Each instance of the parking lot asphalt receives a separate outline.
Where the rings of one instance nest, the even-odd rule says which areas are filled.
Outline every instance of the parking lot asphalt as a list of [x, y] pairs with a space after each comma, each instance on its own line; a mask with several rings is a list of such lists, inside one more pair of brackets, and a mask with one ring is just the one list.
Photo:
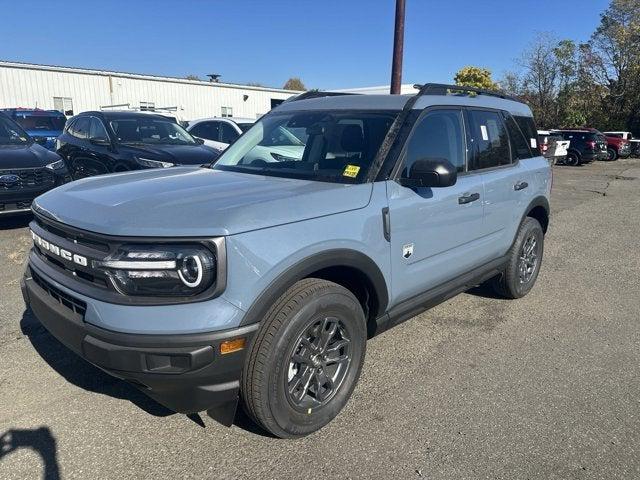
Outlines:
[[535, 288], [526, 298], [514, 302], [495, 298], [482, 287], [459, 296], [370, 341], [361, 380], [347, 407], [333, 423], [314, 435], [300, 440], [279, 440], [263, 435], [240, 413], [231, 429], [222, 426], [204, 416], [191, 418], [169, 412], [124, 383], [85, 363], [54, 340], [24, 308], [18, 283], [30, 242], [25, 219], [3, 221], [0, 227], [0, 399], [0, 478], [344, 478], [529, 478], [640, 478], [640, 185], [640, 160], [629, 159], [580, 167], [554, 167], [551, 226], [546, 239], [543, 266]]

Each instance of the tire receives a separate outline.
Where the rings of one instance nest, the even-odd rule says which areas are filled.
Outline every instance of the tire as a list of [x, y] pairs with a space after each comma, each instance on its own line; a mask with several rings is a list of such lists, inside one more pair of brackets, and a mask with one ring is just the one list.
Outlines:
[[608, 156], [608, 160], [610, 161], [614, 161], [618, 159], [618, 154], [615, 149], [611, 148], [608, 148], [607, 150]]
[[[544, 234], [540, 223], [534, 218], [526, 217], [520, 226], [514, 242], [508, 253], [508, 262], [503, 272], [493, 279], [494, 290], [500, 295], [512, 299], [524, 297], [533, 287], [537, 278], [543, 258], [544, 242]], [[534, 240], [532, 253], [535, 257], [535, 261], [527, 252], [532, 244], [530, 239]]]
[[[333, 420], [347, 403], [359, 378], [365, 355], [367, 334], [365, 317], [361, 305], [351, 292], [339, 285], [325, 280], [309, 278], [297, 282], [278, 299], [266, 315], [252, 345], [245, 364], [241, 381], [241, 393], [245, 409], [252, 419], [270, 433], [281, 438], [301, 437], [315, 432]], [[316, 348], [323, 341], [329, 344], [326, 349]]]
[[577, 166], [580, 164], [580, 160], [579, 156], [575, 153], [573, 152], [569, 152], [566, 157], [565, 161], [564, 162], [565, 165], [573, 166]]

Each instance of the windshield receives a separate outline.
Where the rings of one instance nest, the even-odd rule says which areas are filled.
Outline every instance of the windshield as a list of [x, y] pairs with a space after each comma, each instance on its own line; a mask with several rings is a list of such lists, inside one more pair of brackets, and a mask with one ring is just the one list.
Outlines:
[[0, 145], [18, 145], [30, 143], [30, 139], [27, 133], [16, 123], [0, 115]]
[[111, 126], [116, 135], [118, 142], [124, 144], [141, 144], [164, 145], [194, 145], [198, 143], [184, 128], [176, 123], [166, 120], [155, 118], [124, 118], [110, 121]]
[[214, 165], [214, 169], [256, 174], [342, 183], [360, 183], [364, 181], [375, 156], [397, 113], [381, 113], [342, 111], [324, 111], [320, 112], [296, 112], [272, 114], [263, 117], [246, 133], [225, 151]]
[[65, 125], [66, 118], [60, 115], [32, 114], [17, 114], [15, 118], [16, 122], [24, 129], [28, 131], [62, 131]]

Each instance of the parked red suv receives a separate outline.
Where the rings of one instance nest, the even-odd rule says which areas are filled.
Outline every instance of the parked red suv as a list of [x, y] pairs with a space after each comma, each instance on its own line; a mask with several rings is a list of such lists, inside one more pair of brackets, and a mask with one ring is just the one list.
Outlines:
[[607, 146], [608, 160], [612, 161], [621, 158], [628, 158], [631, 154], [631, 146], [629, 141], [625, 139], [619, 137], [613, 136], [605, 136], [607, 142]]

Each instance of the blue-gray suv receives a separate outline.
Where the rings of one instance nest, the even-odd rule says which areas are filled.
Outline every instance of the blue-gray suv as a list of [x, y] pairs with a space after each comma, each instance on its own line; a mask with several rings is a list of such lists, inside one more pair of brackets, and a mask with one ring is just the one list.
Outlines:
[[[232, 423], [239, 398], [249, 415], [260, 425], [278, 437], [300, 437], [315, 431], [330, 422], [347, 403], [362, 370], [367, 339], [473, 286], [489, 281], [506, 298], [519, 298], [531, 291], [541, 266], [544, 236], [549, 222], [550, 166], [536, 147], [537, 134], [529, 107], [500, 93], [455, 86], [425, 84], [416, 95], [331, 95], [313, 91], [277, 107], [232, 144], [212, 167], [181, 167], [121, 173], [76, 181], [41, 196], [34, 201], [33, 243], [23, 284], [24, 300], [44, 326], [58, 339], [89, 362], [134, 385], [175, 412], [205, 411], [225, 424]], [[302, 147], [286, 152], [268, 148], [283, 138], [297, 137]]]

